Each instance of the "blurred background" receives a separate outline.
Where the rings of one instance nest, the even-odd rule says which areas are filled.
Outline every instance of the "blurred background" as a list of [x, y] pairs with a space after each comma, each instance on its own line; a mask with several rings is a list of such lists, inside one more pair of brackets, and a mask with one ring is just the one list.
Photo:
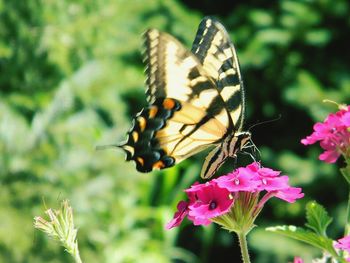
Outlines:
[[[133, 163], [125, 163], [123, 152], [117, 150], [95, 151], [95, 145], [113, 144], [124, 140], [132, 118], [145, 104], [144, 68], [141, 55], [141, 34], [150, 27], [165, 31], [175, 36], [190, 50], [200, 20], [206, 15], [213, 15], [220, 19], [228, 30], [237, 50], [245, 83], [247, 104], [246, 129], [257, 123], [278, 118], [278, 120], [252, 128], [253, 140], [261, 152], [262, 164], [288, 174], [293, 185], [303, 187], [306, 197], [293, 205], [277, 200], [270, 201], [256, 222], [257, 226], [248, 237], [253, 262], [290, 262], [295, 254], [301, 256], [306, 260], [319, 255], [317, 250], [269, 232], [264, 232], [265, 227], [281, 224], [304, 225], [304, 203], [315, 199], [326, 207], [334, 217], [329, 235], [336, 239], [342, 236], [347, 188], [336, 165], [325, 164], [318, 160], [319, 146], [306, 147], [300, 144], [300, 139], [311, 133], [313, 123], [322, 120], [329, 112], [338, 110], [334, 105], [322, 103], [323, 98], [349, 104], [350, 92], [350, 38], [349, 0], [252, 1], [126, 0], [55, 1], [51, 0], [11, 1], [1, 0], [0, 6], [0, 262], [72, 262], [60, 245], [33, 228], [33, 218], [49, 207], [58, 208], [62, 199], [68, 198], [73, 206], [81, 254], [84, 262], [228, 262], [241, 262], [237, 238], [214, 225], [207, 227], [194, 227], [186, 221], [180, 227], [167, 232], [163, 227], [172, 218], [177, 202], [184, 197], [183, 190], [197, 179], [206, 153], [201, 153], [170, 169], [150, 174], [137, 174]], [[232, 170], [232, 163], [222, 168], [222, 173]], [[246, 162], [246, 157], [242, 156], [238, 164]]]

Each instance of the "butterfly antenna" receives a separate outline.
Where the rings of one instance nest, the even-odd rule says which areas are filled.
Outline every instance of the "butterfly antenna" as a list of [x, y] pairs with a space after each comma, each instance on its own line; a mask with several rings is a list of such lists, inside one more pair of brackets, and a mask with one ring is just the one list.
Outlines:
[[274, 119], [264, 121], [256, 123], [249, 127], [248, 130], [249, 131], [253, 128], [260, 125], [274, 122], [280, 120], [282, 116], [283, 115], [279, 114], [278, 117], [277, 117]]

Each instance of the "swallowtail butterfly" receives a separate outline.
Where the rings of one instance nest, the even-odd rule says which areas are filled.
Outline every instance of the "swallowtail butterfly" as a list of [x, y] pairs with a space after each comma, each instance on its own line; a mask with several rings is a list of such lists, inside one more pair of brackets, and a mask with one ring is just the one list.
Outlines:
[[227, 32], [221, 23], [210, 17], [205, 17], [200, 24], [190, 53], [179, 41], [169, 34], [153, 29], [148, 30], [143, 37], [146, 49], [145, 55], [147, 79], [147, 88], [146, 92], [148, 104], [133, 120], [133, 124], [128, 134], [126, 142], [118, 146], [126, 151], [126, 160], [135, 161], [137, 170], [141, 172], [149, 172], [155, 169], [162, 169], [170, 167], [194, 154], [211, 146], [216, 146], [206, 158], [201, 173], [201, 178], [210, 178], [224, 162], [229, 157], [236, 158], [236, 155], [250, 139], [250, 133], [242, 131], [245, 105], [243, 84], [236, 52]]

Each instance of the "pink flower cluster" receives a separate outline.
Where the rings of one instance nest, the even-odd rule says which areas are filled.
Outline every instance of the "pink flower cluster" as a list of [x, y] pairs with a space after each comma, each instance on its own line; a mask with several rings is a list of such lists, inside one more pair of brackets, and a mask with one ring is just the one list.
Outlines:
[[274, 196], [288, 202], [292, 203], [296, 200], [304, 196], [300, 188], [291, 187], [288, 183], [288, 176], [280, 176], [280, 172], [267, 168], [261, 167], [259, 163], [255, 162], [247, 166], [239, 168], [228, 174], [202, 184], [196, 183], [185, 191], [188, 197], [189, 201], [180, 201], [177, 206], [177, 211], [171, 221], [167, 224], [166, 228], [169, 229], [180, 225], [183, 220], [186, 216], [190, 220], [196, 225], [207, 225], [211, 223], [211, 218], [217, 217], [226, 214], [231, 208], [238, 197], [238, 193], [243, 192], [253, 193], [258, 195], [261, 191], [266, 191], [266, 195], [262, 197], [257, 205], [257, 209], [262, 207], [267, 200]]
[[319, 157], [319, 159], [328, 163], [334, 163], [339, 157], [342, 154], [346, 156], [349, 154], [350, 137], [350, 133], [349, 129], [350, 125], [350, 106], [346, 106], [345, 108], [335, 113], [330, 114], [323, 123], [316, 123], [313, 128], [314, 132], [309, 136], [301, 140], [301, 144], [308, 145], [316, 143], [314, 142], [320, 141], [320, 146], [325, 150]]
[[[334, 246], [334, 247], [339, 249], [344, 250], [348, 253], [350, 254], [350, 235], [348, 235], [338, 240]], [[346, 260], [348, 261], [346, 262], [350, 262], [350, 257], [349, 256]]]

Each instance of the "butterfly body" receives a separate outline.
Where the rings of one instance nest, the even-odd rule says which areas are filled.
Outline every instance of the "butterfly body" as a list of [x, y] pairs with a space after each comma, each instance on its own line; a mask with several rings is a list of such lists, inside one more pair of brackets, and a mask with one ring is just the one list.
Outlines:
[[233, 46], [224, 27], [217, 21], [212, 18], [204, 18], [199, 27], [191, 52], [172, 36], [154, 29], [149, 30], [145, 33], [147, 86], [146, 94], [149, 105], [142, 110], [134, 119], [126, 142], [119, 146], [126, 151], [126, 159], [135, 161], [137, 170], [141, 172], [149, 172], [155, 169], [162, 169], [170, 167], [194, 154], [211, 146], [217, 146], [209, 154], [202, 169], [201, 178], [210, 178], [229, 156], [235, 158], [237, 153], [241, 150], [250, 138], [250, 133], [241, 131], [244, 117], [244, 91], [237, 57]]

